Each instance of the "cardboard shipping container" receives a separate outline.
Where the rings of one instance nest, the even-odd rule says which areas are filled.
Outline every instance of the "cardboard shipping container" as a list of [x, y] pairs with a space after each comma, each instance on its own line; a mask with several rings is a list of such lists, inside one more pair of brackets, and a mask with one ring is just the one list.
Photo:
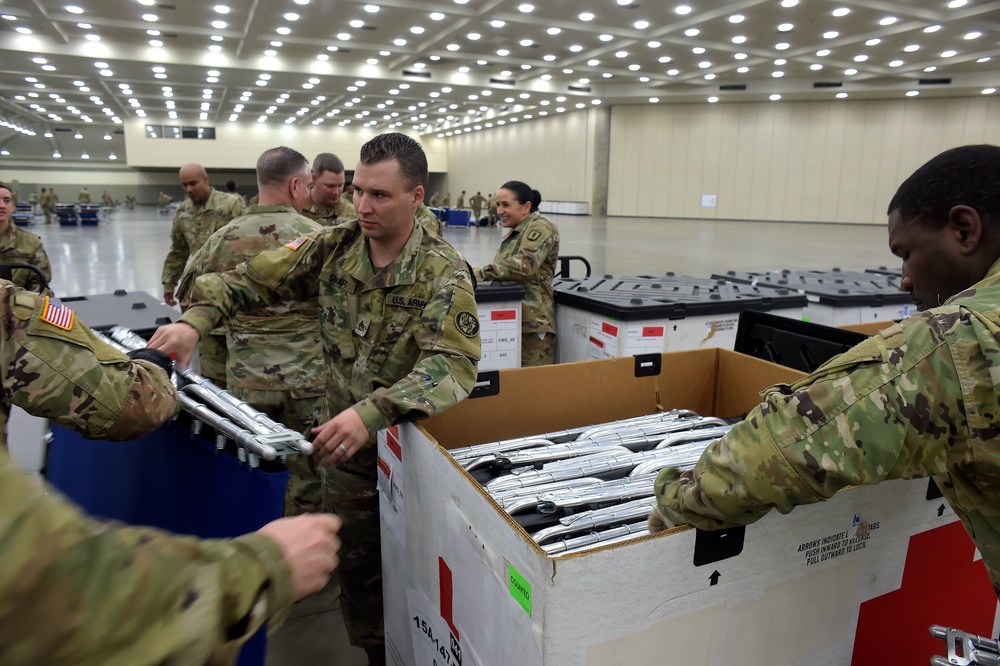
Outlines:
[[802, 373], [725, 350], [707, 349], [501, 372], [491, 395], [470, 399], [421, 425], [407, 424], [379, 433], [379, 454], [386, 630], [389, 663], [410, 666], [606, 666], [655, 664], [812, 665], [922, 664], [945, 647], [926, 632], [936, 622], [991, 636], [997, 606], [985, 570], [956, 517], [926, 480], [892, 482], [844, 491], [830, 501], [797, 508], [788, 515], [773, 513], [751, 526], [709, 533], [686, 527], [563, 558], [548, 557], [449, 455], [444, 449], [626, 418], [680, 406], [724, 417], [740, 416], [759, 402], [758, 391], [773, 383], [793, 381]]

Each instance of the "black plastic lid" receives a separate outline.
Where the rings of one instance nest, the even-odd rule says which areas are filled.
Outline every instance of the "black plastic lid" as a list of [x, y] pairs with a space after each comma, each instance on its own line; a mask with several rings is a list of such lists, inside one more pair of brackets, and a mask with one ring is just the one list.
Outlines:
[[516, 300], [520, 301], [523, 300], [525, 292], [523, 286], [515, 283], [507, 282], [493, 281], [491, 282], [478, 282], [476, 288], [476, 299], [477, 303], [486, 303]]
[[724, 275], [715, 273], [714, 278], [772, 289], [789, 289], [807, 294], [813, 300], [832, 307], [845, 306], [871, 306], [913, 303], [910, 294], [900, 289], [899, 278], [889, 275], [836, 269], [829, 271], [800, 271], [784, 269], [779, 271], [761, 272], [753, 271], [749, 272], [729, 271]]
[[79, 320], [96, 330], [105, 331], [116, 325], [123, 326], [143, 337], [148, 338], [160, 325], [177, 321], [180, 317], [180, 313], [149, 294], [141, 291], [129, 292], [119, 290], [114, 293], [62, 298], [60, 300], [71, 308]]

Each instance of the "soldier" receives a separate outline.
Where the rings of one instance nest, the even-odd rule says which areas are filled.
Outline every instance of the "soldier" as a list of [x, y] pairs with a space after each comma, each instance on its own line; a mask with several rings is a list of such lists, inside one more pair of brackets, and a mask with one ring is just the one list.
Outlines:
[[164, 192], [160, 191], [158, 195], [158, 205], [160, 209], [160, 212], [165, 212], [167, 207], [172, 201], [172, 197]]
[[456, 202], [456, 207], [460, 210], [465, 209], [465, 201], [466, 191], [463, 190], [459, 195]]
[[[44, 274], [46, 284], [51, 280], [52, 272], [50, 263], [41, 240], [38, 236], [19, 228], [12, 219], [12, 214], [15, 208], [10, 189], [7, 185], [0, 183], [0, 263], [25, 263], [35, 265]], [[19, 287], [36, 291], [40, 291], [45, 287], [36, 272], [26, 269], [14, 269], [10, 279]]]
[[178, 323], [159, 328], [150, 346], [177, 353], [182, 363], [189, 357], [199, 335], [205, 335], [220, 319], [269, 299], [319, 300], [321, 332], [325, 347], [329, 409], [334, 418], [314, 430], [317, 455], [327, 468], [324, 488], [330, 505], [346, 520], [342, 538], [353, 547], [341, 565], [342, 606], [352, 644], [365, 647], [371, 664], [385, 664], [375, 439], [376, 431], [401, 421], [434, 416], [465, 398], [474, 384], [480, 348], [479, 327], [471, 277], [464, 259], [438, 235], [427, 233], [414, 220], [428, 174], [426, 157], [418, 142], [398, 132], [378, 135], [363, 146], [354, 179], [358, 219], [296, 240], [281, 249], [261, 253], [233, 272], [202, 276], [195, 284], [192, 306]]
[[902, 288], [910, 291], [920, 313], [891, 326], [793, 384], [773, 386], [763, 394], [763, 402], [721, 440], [710, 445], [693, 471], [663, 470], [656, 481], [658, 508], [649, 516], [652, 531], [687, 522], [707, 530], [752, 523], [774, 508], [785, 514], [797, 505], [828, 499], [845, 486], [873, 484], [889, 479], [931, 476], [963, 522], [981, 554], [996, 593], [1000, 598], [1000, 491], [995, 481], [1000, 470], [1000, 389], [995, 381], [1000, 365], [1000, 345], [996, 333], [1000, 325], [1000, 146], [966, 146], [945, 151], [922, 166], [901, 185], [887, 208], [889, 249], [902, 259]]
[[472, 210], [475, 226], [479, 226], [482, 209], [487, 200], [481, 195], [481, 192], [477, 191], [477, 193], [471, 197], [469, 203]]
[[353, 208], [354, 187], [352, 181], [347, 181], [345, 184], [344, 189], [341, 195], [341, 200], [343, 204], [348, 204]]
[[37, 215], [38, 211], [38, 193], [32, 191], [29, 195], [29, 202], [31, 205], [32, 216]]
[[236, 182], [232, 180], [228, 180], [226, 184], [227, 189], [227, 193], [238, 198], [246, 205], [246, 200], [245, 196], [238, 191], [238, 186]]
[[488, 225], [492, 227], [496, 225], [498, 216], [497, 207], [497, 202], [495, 193], [491, 193], [487, 201]]
[[87, 188], [83, 187], [78, 196], [78, 203], [87, 204], [91, 203], [91, 199], [90, 194]]
[[51, 216], [55, 203], [54, 192], [43, 187], [40, 195], [39, 202], [42, 209], [46, 225], [51, 224]]
[[[325, 377], [316, 300], [279, 302], [235, 316], [227, 322], [227, 390], [280, 423], [309, 436], [312, 428], [327, 420]], [[231, 270], [264, 250], [277, 248], [301, 236], [322, 230], [323, 226], [299, 214], [309, 194], [310, 172], [306, 158], [290, 148], [280, 147], [263, 152], [256, 165], [261, 203], [250, 207], [248, 213], [214, 233], [194, 256], [178, 287], [178, 298], [186, 305], [195, 279], [200, 275]], [[315, 460], [292, 455], [285, 462], [291, 474], [286, 495], [285, 516], [318, 511], [322, 508], [321, 479]]]
[[415, 216], [416, 222], [423, 226], [427, 230], [441, 236], [442, 230], [441, 220], [427, 207], [421, 203], [418, 207]]
[[[171, 235], [171, 246], [164, 263], [162, 278], [165, 302], [169, 305], [175, 305], [174, 289], [182, 274], [189, 259], [213, 233], [246, 212], [246, 208], [239, 198], [218, 191], [210, 185], [207, 173], [200, 164], [190, 163], [182, 167], [179, 172], [181, 183], [187, 196], [175, 212]], [[199, 366], [201, 374], [223, 389], [226, 385], [226, 342], [224, 329], [203, 338], [199, 346]]]
[[334, 226], [356, 216], [355, 209], [352, 203], [344, 201], [341, 195], [345, 180], [345, 171], [342, 159], [331, 153], [321, 153], [314, 159], [312, 167], [312, 185], [305, 205], [302, 210], [302, 214], [324, 226]]
[[554, 224], [538, 213], [533, 190], [521, 181], [509, 181], [502, 186], [496, 196], [501, 226], [512, 229], [503, 240], [492, 263], [475, 270], [476, 280], [496, 280], [511, 281], [523, 285], [525, 292], [522, 308], [521, 335], [522, 339], [521, 362], [522, 367], [553, 364], [556, 344], [555, 311], [553, 280], [559, 249], [559, 233]]
[[450, 192], [446, 192], [445, 198], [444, 199], [442, 203], [442, 207], [448, 208], [451, 204], [451, 197]]
[[437, 207], [439, 199], [439, 192], [435, 192], [430, 198], [428, 206], [432, 207]]
[[[0, 559], [0, 650], [9, 664], [194, 664], [231, 662], [241, 645], [270, 617], [271, 629], [280, 624], [292, 602], [323, 588], [337, 562], [339, 518], [332, 516], [306, 516], [272, 522], [257, 533], [229, 540], [202, 540], [174, 536], [149, 528], [116, 526], [91, 519], [14, 467], [4, 441], [0, 444]], [[148, 433], [178, 411], [178, 397], [167, 373], [157, 365], [169, 365], [169, 358], [151, 350], [134, 351], [135, 361], [100, 342], [64, 305], [0, 281], [0, 361], [2, 400], [93, 438], [127, 441]]]

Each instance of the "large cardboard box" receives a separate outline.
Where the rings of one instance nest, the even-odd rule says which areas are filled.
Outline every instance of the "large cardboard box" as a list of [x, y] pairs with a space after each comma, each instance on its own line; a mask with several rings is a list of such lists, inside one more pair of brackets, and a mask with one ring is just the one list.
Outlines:
[[929, 493], [928, 481], [897, 481], [841, 492], [832, 501], [796, 508], [790, 515], [771, 514], [750, 527], [711, 533], [687, 527], [560, 559], [547, 556], [444, 450], [449, 448], [625, 418], [679, 406], [725, 417], [741, 415], [758, 403], [758, 391], [771, 383], [799, 378], [799, 372], [724, 350], [708, 349], [501, 372], [495, 395], [472, 399], [420, 425], [407, 424], [379, 434], [386, 634], [389, 663], [422, 666], [438, 665], [599, 666], [658, 664], [816, 665], [924, 663], [944, 646], [926, 633], [930, 623], [949, 624], [989, 636], [997, 603], [972, 543], [942, 499]]

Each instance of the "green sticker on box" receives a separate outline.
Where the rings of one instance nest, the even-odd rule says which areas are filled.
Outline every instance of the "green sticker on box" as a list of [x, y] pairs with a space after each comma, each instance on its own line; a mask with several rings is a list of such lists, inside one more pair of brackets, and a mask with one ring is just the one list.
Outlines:
[[511, 595], [525, 611], [531, 617], [531, 585], [512, 565], [508, 564], [509, 570], [509, 590]]

